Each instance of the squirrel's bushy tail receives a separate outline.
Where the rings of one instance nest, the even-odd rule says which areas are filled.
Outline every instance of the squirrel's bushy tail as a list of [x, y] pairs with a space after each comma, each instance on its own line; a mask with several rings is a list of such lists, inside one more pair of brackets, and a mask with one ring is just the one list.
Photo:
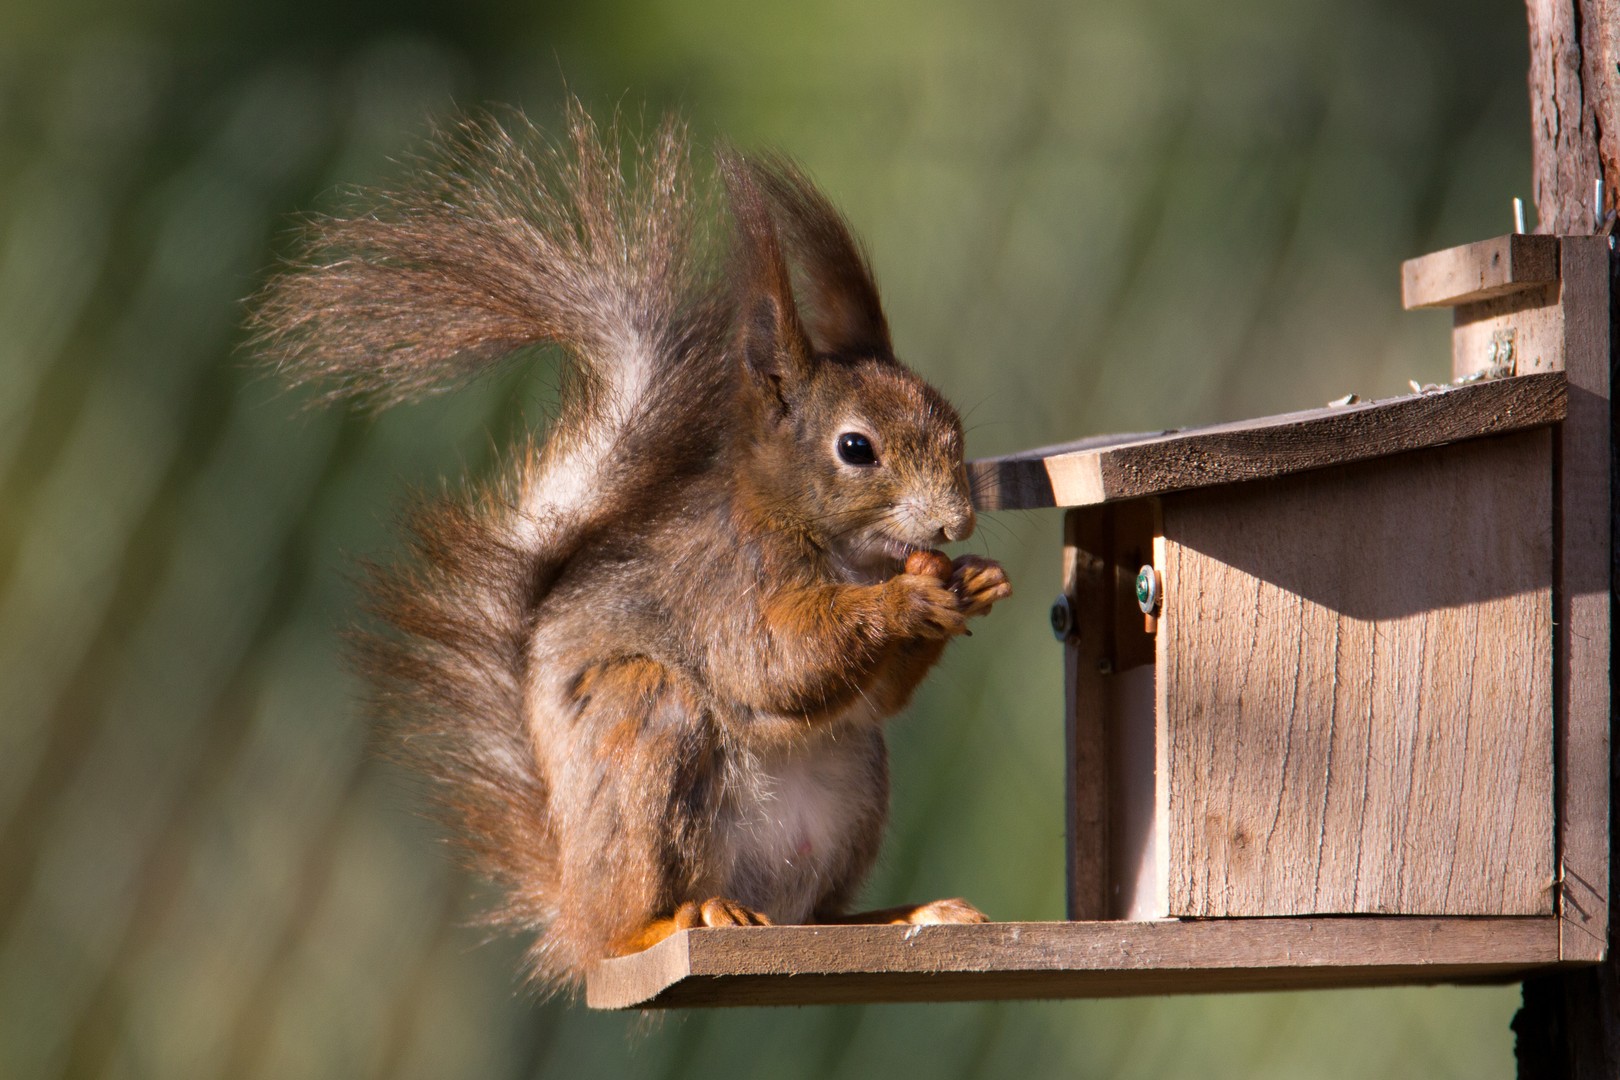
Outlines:
[[[411, 765], [444, 782], [434, 788], [476, 869], [505, 887], [492, 923], [539, 930], [551, 920], [556, 873], [545, 789], [527, 733], [524, 698], [527, 634], [535, 608], [594, 522], [621, 517], [625, 503], [705, 458], [726, 413], [723, 291], [707, 277], [700, 239], [706, 216], [693, 202], [684, 130], [672, 120], [627, 156], [617, 151], [618, 131], [603, 137], [577, 104], [570, 110], [568, 147], [549, 147], [525, 121], [469, 120], [439, 137], [410, 186], [372, 196], [360, 213], [311, 221], [298, 254], [257, 299], [250, 323], [259, 352], [294, 383], [322, 383], [329, 397], [355, 396], [384, 405], [449, 387], [532, 345], [559, 344], [565, 354], [559, 410], [543, 443], [520, 452], [500, 480], [459, 497], [423, 500], [408, 520], [412, 557], [371, 571], [369, 606], [383, 628], [361, 636], [359, 651], [382, 713], [402, 734], [396, 744]], [[532, 958], [536, 976], [554, 985], [574, 974], [547, 952], [543, 933]]]

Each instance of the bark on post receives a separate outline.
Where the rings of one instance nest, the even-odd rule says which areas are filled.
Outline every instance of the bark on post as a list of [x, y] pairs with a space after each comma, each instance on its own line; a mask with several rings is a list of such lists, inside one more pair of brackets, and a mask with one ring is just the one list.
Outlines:
[[1614, 208], [1616, 186], [1620, 179], [1620, 67], [1620, 0], [1527, 0], [1530, 46], [1530, 90], [1533, 146], [1534, 198], [1538, 215], [1537, 232], [1565, 235], [1594, 233], [1597, 225], [1593, 182], [1601, 176], [1605, 182], [1604, 213]]
[[[1530, 41], [1530, 73], [1534, 182], [1539, 233], [1591, 234], [1615, 208], [1620, 174], [1620, 0], [1527, 0]], [[1549, 974], [1524, 982], [1522, 1007], [1514, 1022], [1520, 1080], [1620, 1077], [1620, 958], [1612, 919], [1607, 960], [1599, 966]], [[1615, 799], [1611, 799], [1610, 844], [1620, 832]], [[1602, 204], [1596, 203], [1595, 180], [1604, 180]], [[1616, 295], [1614, 261], [1611, 257], [1611, 306]], [[1611, 851], [1611, 898], [1618, 862]], [[1610, 341], [1611, 375], [1615, 369], [1616, 344]], [[1620, 324], [1611, 308], [1611, 336]], [[1611, 791], [1617, 762], [1611, 759]], [[1620, 509], [1620, 497], [1610, 503]]]

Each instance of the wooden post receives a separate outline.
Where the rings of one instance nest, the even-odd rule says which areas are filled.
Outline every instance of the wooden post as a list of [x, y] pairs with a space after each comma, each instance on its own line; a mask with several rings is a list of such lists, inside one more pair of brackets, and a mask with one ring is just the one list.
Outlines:
[[[1107, 689], [1101, 665], [1112, 658], [1111, 632], [1104, 615], [1112, 610], [1112, 545], [1111, 514], [1070, 510], [1065, 516], [1064, 593], [1071, 610], [1065, 645], [1067, 801], [1065, 830], [1068, 837], [1067, 894], [1068, 919], [1095, 920], [1109, 917], [1107, 740], [1103, 724]], [[1058, 629], [1059, 618], [1054, 614], [1054, 629]]]
[[[1576, 236], [1609, 230], [1620, 174], [1620, 0], [1527, 0], [1531, 63], [1529, 79], [1538, 232]], [[1547, 1078], [1604, 1078], [1620, 1076], [1620, 950], [1616, 949], [1615, 919], [1611, 919], [1606, 960], [1595, 967], [1577, 967], [1525, 981], [1522, 1007], [1514, 1022], [1520, 1080]], [[1615, 373], [1615, 328], [1620, 325], [1615, 308], [1614, 257], [1610, 253], [1609, 374]], [[1606, 900], [1615, 879], [1614, 838], [1620, 834], [1613, 801], [1610, 808], [1610, 882], [1596, 883]], [[1616, 475], [1612, 416], [1609, 440], [1611, 485]], [[1609, 743], [1611, 789], [1615, 772], [1614, 743]], [[1620, 505], [1620, 492], [1611, 492], [1610, 514]], [[1610, 547], [1620, 521], [1611, 516]]]
[[1620, 114], [1620, 0], [1527, 0], [1531, 62], [1529, 78], [1532, 120], [1534, 195], [1538, 219], [1537, 232], [1578, 236], [1598, 231], [1594, 185], [1600, 175], [1605, 182], [1602, 210], [1605, 214], [1616, 205], [1616, 186], [1620, 181], [1620, 132], [1614, 125]]

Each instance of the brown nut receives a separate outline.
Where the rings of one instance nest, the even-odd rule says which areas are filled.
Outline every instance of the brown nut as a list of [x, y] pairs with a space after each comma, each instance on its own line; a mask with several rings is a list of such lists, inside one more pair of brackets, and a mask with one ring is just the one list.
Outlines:
[[942, 581], [948, 580], [952, 573], [953, 567], [952, 560], [942, 552], [935, 550], [919, 550], [911, 553], [905, 560], [904, 572], [913, 575], [930, 576]]

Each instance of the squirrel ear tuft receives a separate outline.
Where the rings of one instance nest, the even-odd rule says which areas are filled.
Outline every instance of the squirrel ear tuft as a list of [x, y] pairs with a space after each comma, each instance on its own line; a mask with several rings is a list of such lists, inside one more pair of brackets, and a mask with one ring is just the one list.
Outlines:
[[841, 355], [892, 358], [892, 346], [878, 291], [867, 257], [842, 216], [792, 160], [778, 153], [748, 164], [755, 181], [769, 199], [801, 276], [810, 339], [818, 351]]
[[739, 342], [743, 360], [759, 386], [785, 415], [810, 375], [813, 364], [810, 342], [800, 322], [794, 300], [792, 281], [766, 201], [758, 185], [756, 169], [733, 150], [721, 149], [717, 156], [737, 230], [734, 257], [735, 286], [739, 299]]

